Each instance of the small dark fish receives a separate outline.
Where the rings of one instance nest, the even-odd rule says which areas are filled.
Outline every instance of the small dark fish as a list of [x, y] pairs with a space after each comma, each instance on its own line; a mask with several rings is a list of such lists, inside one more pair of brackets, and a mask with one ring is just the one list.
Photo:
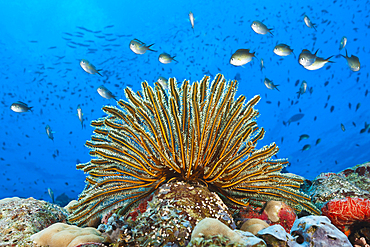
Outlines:
[[343, 132], [346, 130], [344, 125], [341, 123], [341, 128]]
[[308, 137], [310, 136], [306, 134], [302, 134], [299, 138], [299, 139], [298, 143], [299, 142], [302, 140], [310, 138]]
[[321, 142], [321, 138], [318, 138], [316, 141], [315, 146], [319, 144]]
[[358, 103], [356, 106], [356, 111], [360, 108], [361, 104], [362, 103]]
[[301, 151], [304, 152], [302, 151], [306, 151], [310, 149], [311, 147], [311, 145], [309, 144], [305, 144], [307, 145], [304, 145]]
[[330, 111], [331, 112], [333, 112], [334, 108], [334, 106], [331, 106]]

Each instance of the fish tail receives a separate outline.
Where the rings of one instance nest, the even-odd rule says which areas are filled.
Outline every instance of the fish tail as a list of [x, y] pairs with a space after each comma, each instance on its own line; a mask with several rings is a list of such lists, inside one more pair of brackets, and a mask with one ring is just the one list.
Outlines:
[[34, 107], [30, 107], [27, 109], [33, 113], [33, 112], [32, 108]]
[[274, 36], [272, 32], [270, 32], [274, 29], [272, 28], [270, 29], [268, 29], [270, 34], [273, 36]]
[[280, 91], [277, 87], [280, 85], [274, 85], [274, 87], [277, 91], [281, 92]]
[[154, 44], [154, 43], [147, 46], [148, 50], [155, 52], [157, 52], [157, 51], [150, 48], [150, 47], [154, 45]]
[[103, 77], [101, 73], [98, 71], [102, 71], [100, 70], [95, 71], [98, 72], [96, 73]]
[[330, 61], [328, 60], [330, 59], [335, 55], [333, 55], [324, 60], [331, 63], [335, 63], [336, 62]]

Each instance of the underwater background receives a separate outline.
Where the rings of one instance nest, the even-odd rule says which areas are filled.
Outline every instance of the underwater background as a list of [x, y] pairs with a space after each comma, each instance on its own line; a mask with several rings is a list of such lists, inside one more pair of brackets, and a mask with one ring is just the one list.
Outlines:
[[[257, 144], [257, 149], [275, 141], [280, 148], [277, 158], [289, 158], [290, 164], [285, 170], [311, 179], [323, 172], [336, 172], [370, 160], [370, 118], [369, 71], [368, 67], [370, 48], [368, 44], [370, 26], [369, 1], [181, 1], [59, 1], [33, 0], [29, 1], [0, 1], [1, 106], [0, 198], [13, 196], [30, 197], [52, 201], [48, 195], [48, 188], [52, 189], [56, 197], [63, 193], [75, 200], [84, 187], [85, 174], [75, 169], [77, 163], [90, 161], [89, 150], [84, 145], [93, 133], [89, 122], [105, 115], [100, 108], [105, 105], [116, 105], [115, 100], [102, 98], [96, 91], [99, 86], [104, 85], [119, 99], [125, 99], [124, 88], [130, 86], [136, 91], [141, 89], [141, 82], [145, 80], [152, 86], [159, 76], [174, 77], [181, 82], [185, 79], [198, 82], [205, 75], [213, 77], [220, 72], [228, 79], [236, 79], [239, 83], [237, 95], [244, 95], [249, 99], [259, 93], [263, 99], [255, 107], [260, 113], [256, 123], [266, 129], [265, 138]], [[312, 71], [307, 70], [298, 63], [298, 55], [304, 48], [313, 52], [319, 49], [317, 55], [326, 58], [332, 56], [331, 63], [320, 69]], [[237, 49], [251, 49], [257, 57], [242, 67], [230, 65], [230, 57]], [[154, 44], [151, 48], [159, 52], [148, 51], [142, 55], [137, 55], [129, 49], [130, 41], [136, 38], [148, 44]], [[277, 43], [289, 44], [296, 54], [281, 58], [272, 52]], [[251, 23], [257, 19], [272, 29], [273, 34], [259, 35], [252, 30]], [[346, 54], [359, 57], [362, 68], [357, 72], [351, 71], [342, 55]], [[87, 59], [99, 69], [102, 76], [86, 73], [80, 66], [80, 59]], [[10, 106], [17, 101], [22, 101], [32, 108], [32, 112], [19, 113], [11, 111]], [[163, 65], [157, 60], [161, 52], [172, 54], [178, 62]], [[278, 87], [279, 91], [268, 89], [263, 83], [266, 76]], [[298, 98], [298, 92], [302, 82], [306, 80], [309, 90]], [[317, 31], [306, 26], [303, 20], [306, 14], [316, 26]], [[79, 104], [84, 114], [83, 129], [76, 112]], [[339, 50], [340, 40], [344, 35], [349, 39], [345, 49]], [[195, 26], [193, 31], [188, 16], [190, 11], [195, 14]], [[52, 128], [54, 140], [49, 139], [45, 129], [48, 124]], [[292, 117], [297, 114], [304, 114], [297, 122]], [[262, 57], [265, 67], [261, 72], [260, 63]], [[309, 135], [307, 139], [300, 140], [301, 135]]]

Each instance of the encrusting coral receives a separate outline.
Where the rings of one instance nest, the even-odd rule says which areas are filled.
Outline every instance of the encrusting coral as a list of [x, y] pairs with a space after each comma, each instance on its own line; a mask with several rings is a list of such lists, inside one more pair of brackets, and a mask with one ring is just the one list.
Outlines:
[[270, 200], [282, 200], [298, 211], [304, 210], [318, 215], [319, 210], [312, 204], [309, 197], [298, 190], [304, 178], [288, 173], [279, 173], [289, 161], [281, 159], [275, 160], [270, 158], [278, 152], [278, 146], [274, 143], [256, 150], [257, 141], [263, 138], [265, 131], [257, 126], [255, 119], [259, 113], [253, 107], [260, 100], [260, 96], [255, 96], [245, 104], [246, 98], [242, 95], [235, 99], [237, 88], [237, 81], [228, 81], [219, 73], [211, 84], [207, 75], [201, 81], [190, 84], [186, 79], [179, 88], [174, 78], [170, 78], [168, 92], [156, 81], [154, 89], [145, 82], [142, 83], [142, 91], [135, 93], [128, 87], [125, 91], [129, 103], [119, 99], [118, 104], [122, 109], [112, 106], [104, 106], [103, 111], [109, 115], [92, 122], [95, 134], [86, 144], [91, 149], [90, 154], [94, 159], [87, 163], [77, 165], [77, 168], [89, 174], [86, 180], [86, 186], [76, 205], [71, 207], [73, 213], [69, 218], [69, 222], [84, 226], [92, 219], [97, 218], [117, 207], [122, 207], [126, 211], [158, 189], [161, 185], [175, 180], [193, 184], [204, 184], [212, 191], [217, 193], [226, 201], [245, 206], [249, 204], [257, 205]]
[[12, 198], [7, 198], [0, 200], [0, 246], [32, 246], [32, 241], [30, 240], [30, 236], [56, 222], [65, 222], [67, 217], [67, 212], [62, 208], [56, 205], [43, 201], [32, 198], [23, 199], [16, 197]]
[[90, 227], [82, 228], [72, 225], [68, 225], [63, 223], [56, 223], [35, 234], [30, 237], [36, 244], [40, 246], [59, 247], [73, 247], [77, 246], [81, 244], [92, 243], [101, 243], [104, 241], [104, 237], [102, 237], [100, 232], [94, 228]]

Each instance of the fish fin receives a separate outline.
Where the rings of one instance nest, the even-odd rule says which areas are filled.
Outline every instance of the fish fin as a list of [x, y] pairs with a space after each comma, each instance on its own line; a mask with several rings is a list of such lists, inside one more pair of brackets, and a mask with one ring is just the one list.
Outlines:
[[103, 77], [102, 74], [101, 75], [99, 71], [102, 71], [100, 70], [95, 71], [98, 72], [96, 73]]
[[270, 34], [273, 36], [274, 36], [272, 32], [270, 32], [274, 29], [270, 28], [272, 29], [268, 29]]
[[179, 62], [173, 58], [177, 57], [175, 56], [173, 56], [172, 59], [174, 61], [177, 63]]
[[33, 112], [32, 108], [34, 107], [30, 107], [27, 109], [33, 113]]
[[150, 48], [150, 47], [154, 45], [154, 44], [154, 43], [147, 46], [148, 50], [155, 52], [157, 52], [157, 51]]
[[134, 40], [142, 44], [143, 44], [145, 43], [135, 38]]
[[347, 48], [346, 50], [346, 57], [348, 57]]
[[316, 56], [319, 50], [318, 48], [317, 51], [313, 54]]
[[328, 60], [334, 56], [333, 54], [332, 56], [331, 56], [324, 60], [331, 63], [335, 63], [336, 62], [330, 61]]
[[316, 30], [315, 24], [311, 23], [314, 30], [317, 31], [317, 28]]
[[277, 91], [281, 92], [280, 91], [277, 87], [280, 85], [274, 85], [274, 87]]

